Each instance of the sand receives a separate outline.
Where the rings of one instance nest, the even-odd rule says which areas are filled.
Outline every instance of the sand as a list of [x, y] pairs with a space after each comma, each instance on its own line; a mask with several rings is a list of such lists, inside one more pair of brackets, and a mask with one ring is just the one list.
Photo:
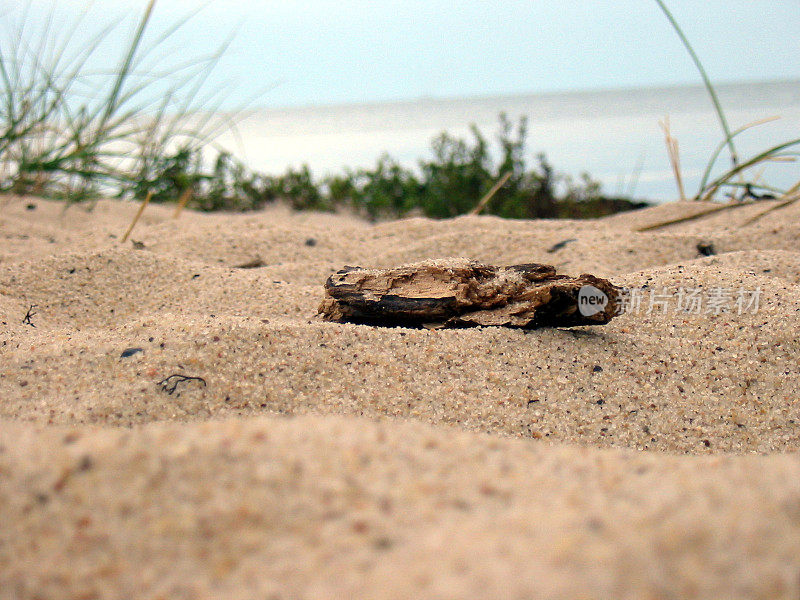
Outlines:
[[[151, 206], [126, 245], [119, 242], [137, 206], [104, 200], [91, 212], [34, 198], [0, 198], [0, 524], [0, 598], [722, 598], [797, 598], [800, 593], [800, 235], [800, 207], [788, 207], [746, 227], [740, 226], [767, 202], [644, 233], [638, 227], [699, 211], [697, 203], [676, 203], [594, 221], [505, 221], [490, 217], [466, 217], [440, 222], [417, 218], [373, 225], [347, 215], [292, 213], [281, 206], [243, 215], [185, 213], [175, 221], [170, 207]], [[643, 305], [602, 327], [524, 331], [507, 329], [420, 330], [327, 323], [316, 317], [326, 276], [345, 265], [381, 267], [444, 257], [466, 257], [494, 264], [545, 262], [575, 276], [586, 271], [638, 291]], [[678, 311], [676, 289], [694, 290], [707, 303], [724, 297], [724, 310]], [[174, 373], [200, 378], [180, 382], [171, 394], [159, 383]], [[736, 305], [740, 289], [742, 302], [758, 289], [758, 306]], [[713, 244], [716, 256], [700, 256], [698, 243]]]

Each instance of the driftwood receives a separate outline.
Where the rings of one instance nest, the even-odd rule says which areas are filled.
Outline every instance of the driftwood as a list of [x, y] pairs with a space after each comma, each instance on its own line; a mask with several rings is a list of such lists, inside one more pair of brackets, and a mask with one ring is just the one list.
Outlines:
[[535, 264], [527, 264], [502, 267], [484, 265], [473, 261], [459, 259], [431, 261], [384, 270], [348, 267], [329, 277], [325, 285], [326, 294], [319, 311], [325, 320], [389, 326], [433, 327], [504, 326], [526, 328], [545, 326], [560, 327], [606, 324], [618, 313], [619, 290], [609, 281], [586, 274], [575, 277], [557, 274], [554, 266]]

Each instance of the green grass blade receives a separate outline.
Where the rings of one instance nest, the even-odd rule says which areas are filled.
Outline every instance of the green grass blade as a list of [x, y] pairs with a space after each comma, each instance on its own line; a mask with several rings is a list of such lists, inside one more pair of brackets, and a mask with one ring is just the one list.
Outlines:
[[146, 29], [152, 15], [156, 0], [149, 0], [148, 4], [142, 16], [131, 40], [129, 44], [128, 49], [120, 66], [114, 84], [106, 101], [105, 111], [100, 120], [100, 129], [102, 129], [106, 122], [118, 107], [119, 96], [123, 88], [124, 83], [130, 74], [132, 65], [137, 51], [140, 45]]
[[[723, 140], [716, 148], [712, 154], [703, 173], [698, 193], [695, 197], [695, 199], [699, 198], [706, 186], [711, 173], [718, 157], [727, 144], [727, 140]], [[780, 117], [768, 117], [743, 126], [732, 132], [731, 139], [750, 129], [779, 119]]]
[[725, 136], [726, 143], [730, 150], [732, 162], [735, 167], [738, 163], [738, 156], [733, 141], [731, 132], [725, 115], [718, 97], [708, 75], [699, 58], [672, 14], [662, 0], [655, 0], [658, 5], [667, 18], [679, 37], [688, 52], [700, 74], [712, 100], [716, 112]]
[[786, 156], [794, 156], [794, 153], [781, 154], [781, 151], [796, 145], [800, 145], [800, 138], [798, 138], [773, 147], [758, 154], [728, 171], [708, 185], [706, 190], [701, 191], [702, 199], [710, 199], [720, 187], [727, 183], [731, 178], [745, 170], [759, 163]]

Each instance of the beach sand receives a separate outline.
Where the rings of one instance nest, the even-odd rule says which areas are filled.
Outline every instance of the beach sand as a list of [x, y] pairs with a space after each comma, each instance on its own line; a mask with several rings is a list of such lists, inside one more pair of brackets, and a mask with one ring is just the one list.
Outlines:
[[[704, 209], [699, 203], [674, 203], [594, 221], [506, 221], [491, 217], [463, 217], [443, 222], [417, 218], [373, 225], [346, 215], [294, 213], [282, 207], [240, 215], [185, 213], [173, 220], [173, 207], [150, 206], [126, 244], [119, 241], [138, 207], [104, 200], [91, 211], [34, 198], [0, 197], [0, 565], [0, 598], [799, 598], [800, 588], [800, 207], [787, 207], [745, 227], [746, 219], [771, 205], [765, 202], [640, 234], [637, 228]], [[385, 267], [444, 257], [466, 257], [493, 264], [548, 263], [571, 275], [589, 272], [634, 290], [643, 303], [605, 326], [523, 331], [497, 328], [450, 330], [382, 328], [324, 322], [316, 315], [327, 276], [346, 265]], [[679, 287], [705, 302], [700, 310], [678, 311]], [[174, 373], [190, 376], [170, 393], [158, 384]], [[701, 256], [697, 244], [712, 244], [716, 255]]]

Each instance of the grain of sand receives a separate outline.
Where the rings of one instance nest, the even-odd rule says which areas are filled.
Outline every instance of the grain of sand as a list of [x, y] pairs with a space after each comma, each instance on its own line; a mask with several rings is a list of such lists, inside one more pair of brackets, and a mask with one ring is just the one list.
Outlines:
[[[185, 213], [174, 221], [168, 208], [151, 206], [126, 245], [118, 242], [137, 207], [107, 200], [90, 212], [33, 198], [0, 198], [0, 523], [0, 597], [7, 598], [409, 598], [797, 598], [800, 592], [800, 210], [790, 207], [741, 228], [767, 202], [642, 234], [636, 228], [699, 210], [696, 204], [677, 203], [594, 221], [505, 221], [487, 216], [436, 222], [419, 218], [372, 225], [344, 215], [295, 214], [278, 207], [247, 215]], [[645, 305], [603, 327], [523, 331], [506, 329], [420, 330], [325, 323], [316, 316], [326, 276], [345, 265], [388, 267], [419, 260], [463, 256], [495, 264], [545, 262], [569, 274], [594, 273], [641, 292]], [[710, 296], [728, 290], [731, 303], [724, 312], [679, 312], [673, 293], [681, 287]], [[736, 310], [736, 291], [761, 290], [757, 310]], [[157, 384], [175, 372], [204, 379], [181, 382], [171, 395]], [[666, 292], [673, 299], [648, 311], [647, 301]], [[716, 256], [700, 256], [699, 243], [713, 245]]]

